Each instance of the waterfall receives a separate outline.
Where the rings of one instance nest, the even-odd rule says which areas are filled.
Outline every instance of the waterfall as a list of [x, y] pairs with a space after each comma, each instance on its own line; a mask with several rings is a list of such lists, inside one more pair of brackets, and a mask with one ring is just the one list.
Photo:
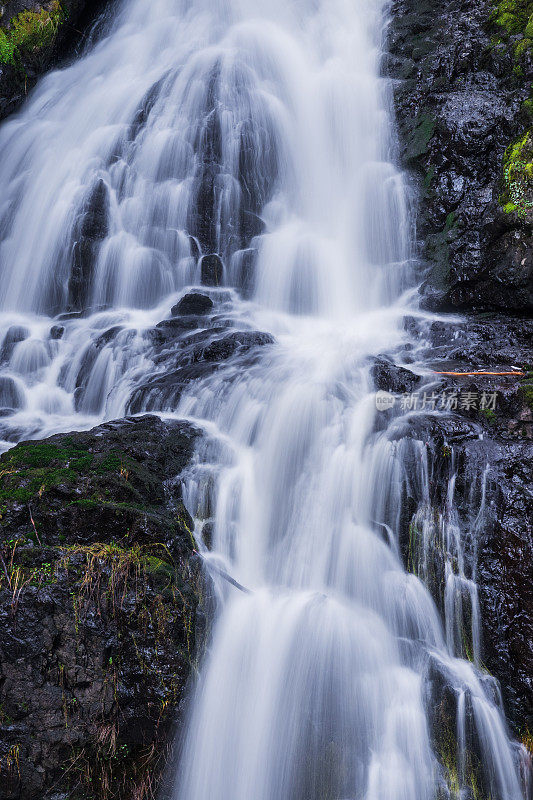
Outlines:
[[[437, 520], [428, 494], [428, 467], [420, 442], [408, 437], [403, 416], [377, 411], [371, 369], [373, 357], [388, 352], [400, 363], [413, 344], [402, 320], [416, 311], [409, 189], [396, 163], [389, 82], [379, 75], [386, 15], [382, 0], [131, 0], [120, 4], [112, 29], [74, 64], [45, 76], [21, 113], [0, 127], [0, 344], [0, 436], [3, 450], [17, 441], [146, 411], [193, 419], [206, 431], [186, 477], [185, 496], [205, 562], [230, 574], [247, 592], [212, 574], [217, 603], [212, 634], [193, 695], [174, 788], [176, 800], [417, 800], [448, 797], [523, 800], [517, 748], [509, 738], [495, 682], [480, 669], [477, 592], [454, 511], [451, 475], [445, 518]], [[405, 570], [399, 546], [403, 490], [409, 482], [420, 505], [411, 523], [428, 545], [417, 550], [417, 570]], [[437, 609], [428, 563], [436, 538], [449, 549], [443, 609]], [[471, 608], [473, 664], [460, 640], [463, 595]], [[202, 302], [202, 312], [180, 315], [180, 303]], [[225, 347], [233, 356], [209, 366]]]

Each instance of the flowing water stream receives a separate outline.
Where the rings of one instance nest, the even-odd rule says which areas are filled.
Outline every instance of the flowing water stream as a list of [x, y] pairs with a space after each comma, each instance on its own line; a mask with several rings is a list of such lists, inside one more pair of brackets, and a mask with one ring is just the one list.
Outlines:
[[[185, 496], [206, 561], [223, 568], [250, 591], [244, 593], [214, 576], [218, 602], [213, 631], [196, 690], [175, 784], [175, 797], [184, 800], [415, 800], [454, 797], [470, 800], [523, 800], [519, 750], [509, 739], [495, 682], [480, 669], [479, 618], [471, 544], [483, 520], [484, 478], [479, 475], [470, 530], [462, 530], [455, 513], [453, 474], [442, 514], [430, 506], [426, 447], [406, 434], [406, 418], [376, 411], [371, 358], [389, 352], [399, 361], [414, 347], [402, 324], [406, 314], [417, 313], [412, 273], [412, 227], [407, 186], [395, 163], [389, 83], [379, 75], [386, 16], [381, 0], [132, 0], [119, 5], [111, 30], [76, 63], [43, 79], [21, 114], [0, 127], [0, 434], [3, 450], [18, 441], [148, 410], [193, 419], [207, 431], [186, 478]], [[412, 526], [420, 540], [415, 571], [404, 570], [398, 540], [406, 485], [419, 500]], [[435, 542], [446, 559], [445, 627], [430, 592], [430, 563]], [[218, 285], [201, 290], [212, 303], [200, 320], [170, 310], [189, 290], [207, 281]], [[234, 349], [217, 368], [203, 368], [213, 347]], [[435, 710], [445, 703], [450, 728], [435, 731]], [[461, 638], [464, 603], [468, 606], [469, 662]]]

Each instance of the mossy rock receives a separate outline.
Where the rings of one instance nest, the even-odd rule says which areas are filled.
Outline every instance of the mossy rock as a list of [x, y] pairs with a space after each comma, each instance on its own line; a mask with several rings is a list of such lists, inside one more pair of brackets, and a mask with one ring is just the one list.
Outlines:
[[179, 474], [191, 456], [198, 430], [186, 423], [167, 424], [152, 416], [132, 419], [102, 426], [91, 431], [58, 435], [44, 441], [24, 442], [0, 457], [0, 534], [19, 535], [52, 546], [71, 540], [87, 543], [99, 540], [104, 530], [109, 540], [146, 543], [164, 531], [165, 542], [182, 549], [194, 547], [193, 523], [181, 500], [181, 484], [171, 480]]
[[44, 54], [51, 50], [59, 28], [65, 20], [67, 15], [59, 0], [53, 0], [37, 10], [24, 10], [8, 21], [7, 25], [0, 27], [0, 64], [6, 64], [24, 72], [25, 66], [41, 60]]
[[[188, 423], [164, 422], [153, 415], [105, 424], [91, 431], [57, 435], [43, 441], [22, 443], [0, 457], [0, 564], [0, 625], [2, 629], [0, 672], [17, 680], [3, 680], [0, 689], [0, 762], [17, 745], [18, 768], [11, 779], [4, 769], [1, 796], [37, 800], [53, 790], [80, 800], [141, 797], [159, 779], [172, 738], [172, 729], [191, 672], [196, 666], [196, 636], [203, 622], [197, 620], [197, 609], [204, 587], [200, 563], [194, 554], [194, 524], [182, 503], [179, 476], [190, 460], [199, 431]], [[36, 741], [42, 750], [38, 762], [33, 756]], [[16, 742], [12, 742], [11, 723], [15, 723]]]
[[503, 162], [503, 192], [500, 198], [500, 203], [504, 211], [509, 214], [515, 214], [522, 219], [530, 219], [533, 215], [533, 135], [530, 129], [506, 149]]

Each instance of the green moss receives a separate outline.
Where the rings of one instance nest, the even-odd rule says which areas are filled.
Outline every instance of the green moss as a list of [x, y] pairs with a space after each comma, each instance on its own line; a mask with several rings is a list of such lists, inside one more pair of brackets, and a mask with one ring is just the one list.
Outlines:
[[89, 479], [105, 475], [107, 480], [112, 480], [135, 499], [140, 499], [140, 493], [127, 482], [131, 472], [149, 481], [150, 475], [141, 476], [142, 470], [138, 465], [119, 451], [111, 451], [102, 458], [87, 452], [80, 446], [67, 437], [58, 443], [46, 442], [30, 442], [24, 443], [7, 452], [0, 460], [0, 500], [21, 502], [25, 503], [57, 486], [79, 484], [84, 477]]
[[524, 35], [530, 37], [533, 33], [533, 25], [532, 21], [533, 9], [533, 0], [499, 0], [494, 9], [492, 16], [492, 21], [505, 35], [509, 36]]
[[425, 176], [423, 184], [425, 189], [426, 193], [429, 192], [433, 179], [435, 172], [435, 166], [430, 166]]
[[479, 413], [483, 415], [486, 419], [490, 425], [494, 425], [496, 421], [497, 418], [495, 412], [491, 409], [482, 409]]
[[508, 213], [516, 213], [520, 217], [524, 218], [533, 206], [533, 140], [532, 131], [530, 130], [509, 146], [504, 154], [503, 169], [503, 184], [504, 190], [500, 198], [500, 202], [504, 211]]
[[8, 453], [6, 461], [9, 466], [23, 466], [27, 468], [31, 468], [48, 467], [55, 462], [67, 462], [72, 458], [79, 458], [83, 451], [77, 448], [69, 447], [65, 448], [48, 442], [29, 442], [19, 445]]
[[59, 27], [66, 17], [59, 0], [53, 0], [49, 7], [36, 11], [23, 11], [10, 20], [9, 26], [0, 28], [0, 63], [8, 64], [15, 67], [20, 68], [24, 60], [33, 58], [52, 45]]
[[533, 411], [533, 383], [526, 383], [521, 386], [520, 391], [523, 398], [527, 406]]

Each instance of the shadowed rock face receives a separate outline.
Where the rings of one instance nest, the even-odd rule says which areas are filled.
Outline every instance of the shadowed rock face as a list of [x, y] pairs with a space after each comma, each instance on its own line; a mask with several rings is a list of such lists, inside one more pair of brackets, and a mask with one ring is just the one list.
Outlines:
[[4, 800], [42, 798], [45, 791], [67, 792], [69, 797], [107, 796], [109, 790], [128, 798], [143, 785], [155, 784], [168, 756], [170, 727], [190, 672], [195, 642], [195, 616], [201, 580], [193, 555], [193, 524], [182, 503], [179, 475], [191, 457], [198, 430], [186, 423], [167, 424], [154, 417], [148, 416], [105, 424], [89, 432], [55, 436], [43, 441], [22, 443], [0, 459], [1, 526], [0, 531], [0, 798]]
[[531, 221], [503, 211], [498, 199], [502, 191], [503, 159], [505, 148], [530, 125], [522, 105], [528, 96], [532, 70], [527, 55], [523, 66], [524, 77], [516, 78], [511, 47], [493, 46], [490, 18], [493, 5], [486, 1], [475, 3], [419, 2], [415, 0], [397, 0], [393, 5], [389, 41], [390, 53], [387, 70], [398, 81], [395, 93], [403, 163], [411, 172], [420, 195], [418, 226], [422, 257], [426, 270], [422, 292], [426, 306], [435, 309], [499, 309], [521, 312], [531, 311], [533, 304]]

